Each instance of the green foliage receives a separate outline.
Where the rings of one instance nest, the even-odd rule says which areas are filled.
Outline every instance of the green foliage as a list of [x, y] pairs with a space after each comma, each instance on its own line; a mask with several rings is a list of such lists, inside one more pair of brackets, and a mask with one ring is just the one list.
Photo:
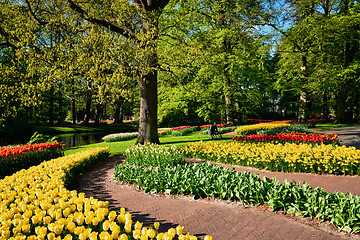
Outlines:
[[[199, 164], [183, 164], [167, 166], [168, 165], [147, 164], [141, 165], [142, 160], [140, 160], [138, 165], [127, 163], [120, 165], [115, 165], [115, 178], [120, 181], [138, 185], [140, 189], [146, 192], [162, 192], [168, 194], [182, 194], [191, 195], [195, 198], [204, 197], [214, 197], [234, 201], [238, 200], [248, 204], [268, 204], [275, 211], [282, 210], [290, 214], [294, 213], [297, 215], [315, 217], [323, 221], [329, 221], [340, 229], [350, 232], [360, 232], [360, 198], [351, 194], [348, 196], [342, 193], [327, 193], [322, 189], [310, 187], [305, 183], [301, 185], [295, 182], [290, 182], [279, 183], [275, 178], [271, 179], [265, 177], [261, 179], [255, 174], [251, 174], [245, 171], [240, 173], [223, 167], [215, 166], [209, 163]], [[153, 168], [148, 166], [158, 166]]]
[[37, 132], [35, 132], [31, 137], [28, 143], [26, 144], [29, 145], [39, 143], [53, 143], [58, 142], [58, 138], [56, 136], [52, 137], [51, 137], [47, 135], [41, 134]]
[[125, 152], [126, 158], [126, 163], [132, 165], [152, 167], [160, 167], [169, 166], [167, 167], [175, 166], [179, 164], [185, 164], [185, 157], [182, 151], [179, 150], [173, 145], [169, 147], [163, 146], [159, 146], [155, 144], [151, 144], [149, 145], [137, 145], [129, 147]]

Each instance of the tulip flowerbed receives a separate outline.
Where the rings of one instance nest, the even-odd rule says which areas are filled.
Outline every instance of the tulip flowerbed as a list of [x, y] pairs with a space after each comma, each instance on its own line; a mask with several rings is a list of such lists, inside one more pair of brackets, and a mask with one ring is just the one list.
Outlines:
[[109, 142], [122, 141], [133, 139], [137, 137], [138, 136], [138, 132], [126, 132], [128, 133], [123, 133], [111, 134], [107, 135], [102, 138], [105, 142]]
[[298, 144], [292, 143], [277, 144], [269, 143], [245, 143], [231, 142], [227, 143], [221, 142], [210, 142], [197, 142], [187, 144], [183, 149], [188, 157], [193, 157], [220, 162], [254, 167], [260, 169], [267, 169], [271, 171], [296, 172], [344, 175], [360, 175], [360, 151], [353, 147], [339, 146], [334, 147], [330, 145], [319, 144], [314, 146], [303, 143]]
[[194, 131], [195, 129], [195, 127], [187, 126], [179, 126], [181, 127], [177, 127], [171, 128], [172, 132], [172, 136], [183, 136]]
[[[0, 181], [0, 207], [1, 239], [63, 239], [67, 240], [76, 239], [146, 239], [150, 238], [165, 239], [173, 239], [176, 233], [174, 228], [165, 233], [158, 233], [159, 223], [155, 223], [153, 228], [144, 228], [140, 222], [133, 224], [130, 214], [122, 208], [119, 213], [112, 211], [108, 208], [108, 202], [100, 201], [91, 197], [86, 198], [84, 193], [79, 193], [66, 189], [69, 175], [99, 161], [107, 158], [109, 154], [107, 148], [96, 148], [44, 162], [27, 170], [22, 170]], [[182, 236], [183, 232], [181, 225], [177, 230]], [[189, 234], [181, 239], [192, 239]]]
[[267, 135], [267, 134], [243, 136], [234, 137], [233, 139], [234, 141], [247, 142], [263, 142], [284, 143], [288, 142], [299, 143], [311, 143], [309, 144], [318, 143], [322, 143], [326, 144], [339, 145], [339, 141], [338, 137], [335, 133], [327, 135], [328, 134], [308, 133], [304, 133], [294, 132], [292, 133], [278, 133], [275, 135]]
[[126, 163], [135, 165], [148, 166], [158, 166], [156, 167], [165, 166], [174, 166], [178, 164], [185, 164], [185, 157], [182, 151], [177, 150], [176, 146], [167, 147], [150, 144], [145, 147], [142, 145], [135, 145], [130, 147], [125, 151], [126, 159]]
[[62, 148], [60, 143], [39, 143], [41, 144], [26, 145], [15, 147], [8, 148], [6, 147], [0, 149], [0, 178], [10, 175], [21, 169], [29, 168], [30, 166], [37, 165], [43, 161], [58, 157], [63, 156]]
[[278, 183], [275, 178], [271, 179], [267, 178], [260, 179], [258, 175], [247, 172], [243, 172], [239, 173], [234, 170], [213, 165], [209, 163], [199, 164], [181, 164], [169, 166], [163, 165], [159, 167], [156, 163], [152, 168], [148, 165], [144, 166], [141, 165], [142, 160], [136, 164], [134, 159], [131, 164], [127, 163], [120, 165], [115, 165], [115, 178], [119, 181], [138, 185], [140, 189], [146, 192], [163, 192], [167, 194], [187, 194], [192, 195], [196, 198], [207, 196], [230, 200], [240, 200], [244, 203], [253, 204], [268, 204], [274, 211], [283, 210], [290, 214], [315, 217], [323, 221], [329, 221], [337, 227], [348, 232], [360, 233], [360, 197], [349, 194], [348, 198], [344, 193], [329, 193], [325, 192], [321, 189], [310, 187], [304, 183], [301, 187], [298, 183], [292, 182]]
[[258, 130], [257, 129], [256, 134], [260, 134], [275, 135], [279, 133], [287, 132], [288, 133], [296, 132], [307, 133], [312, 133], [314, 132], [310, 129], [309, 129], [307, 125], [303, 124], [291, 124], [291, 125], [286, 127], [276, 128], [262, 130]]
[[262, 123], [250, 125], [246, 125], [238, 127], [235, 131], [237, 135], [242, 135], [255, 134], [257, 131], [262, 130], [276, 129], [279, 128], [290, 127], [290, 124], [288, 123], [277, 123], [271, 122], [269, 123]]

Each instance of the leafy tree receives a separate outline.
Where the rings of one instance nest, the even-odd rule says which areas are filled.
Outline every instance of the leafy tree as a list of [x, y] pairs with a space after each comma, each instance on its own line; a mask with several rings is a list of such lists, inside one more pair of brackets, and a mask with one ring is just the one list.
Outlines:
[[208, 121], [220, 120], [224, 122], [232, 122], [236, 119], [242, 119], [245, 115], [254, 113], [252, 105], [261, 105], [264, 95], [258, 93], [260, 85], [264, 83], [261, 79], [265, 79], [264, 59], [266, 58], [267, 47], [263, 43], [265, 38], [259, 34], [249, 19], [256, 17], [255, 14], [262, 14], [261, 9], [262, 1], [231, 1], [179, 1], [170, 3], [171, 8], [165, 10], [161, 23], [165, 22], [177, 27], [175, 29], [164, 27], [161, 35], [160, 47], [165, 54], [160, 57], [163, 68], [162, 79], [166, 79], [166, 82], [172, 82], [171, 89], [176, 83], [191, 92], [183, 96], [184, 92], [180, 90], [183, 99], [187, 97], [189, 102], [198, 102], [196, 111], [198, 115]]

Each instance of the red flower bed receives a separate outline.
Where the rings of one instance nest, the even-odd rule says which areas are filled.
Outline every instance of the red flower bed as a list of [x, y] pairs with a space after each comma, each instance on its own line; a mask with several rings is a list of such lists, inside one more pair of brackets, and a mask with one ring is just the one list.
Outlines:
[[171, 128], [171, 130], [180, 131], [187, 128], [193, 128], [190, 126], [181, 126], [177, 127]]
[[334, 144], [338, 144], [338, 137], [336, 134], [332, 134], [326, 135], [327, 134], [307, 133], [301, 133], [295, 132], [297, 133], [279, 133], [276, 135], [269, 135], [265, 134], [261, 135], [257, 135], [253, 134], [248, 136], [241, 136], [233, 138], [234, 141], [241, 141], [241, 142], [245, 141], [258, 142], [269, 142], [273, 141], [284, 142], [294, 142], [301, 143], [299, 142], [310, 143], [315, 143]]
[[[218, 127], [232, 126], [234, 124], [232, 123], [227, 123], [223, 124], [217, 124]], [[208, 124], [206, 125], [201, 125], [200, 128], [201, 129], [205, 128], [209, 128], [212, 124]]]
[[61, 147], [61, 143], [57, 143], [42, 143], [31, 145], [25, 145], [17, 147], [8, 148], [4, 147], [0, 149], [0, 158], [6, 157], [4, 158], [6, 158], [10, 156], [17, 155], [25, 155], [25, 153], [29, 151], [34, 152], [32, 151], [38, 150], [40, 151], [44, 149], [51, 149]]
[[10, 175], [22, 169], [26, 169], [32, 166], [37, 165], [44, 161], [63, 156], [63, 152], [62, 150], [61, 143], [38, 143], [40, 144], [26, 145], [15, 147], [7, 148], [5, 147], [0, 149], [0, 178]]

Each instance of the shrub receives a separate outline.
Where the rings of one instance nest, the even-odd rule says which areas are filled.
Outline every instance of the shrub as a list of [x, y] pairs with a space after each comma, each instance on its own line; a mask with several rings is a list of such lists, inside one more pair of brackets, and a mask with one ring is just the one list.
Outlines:
[[126, 132], [128, 133], [123, 133], [111, 134], [107, 135], [102, 138], [105, 142], [109, 142], [122, 141], [133, 139], [137, 137], [138, 136], [138, 132]]

